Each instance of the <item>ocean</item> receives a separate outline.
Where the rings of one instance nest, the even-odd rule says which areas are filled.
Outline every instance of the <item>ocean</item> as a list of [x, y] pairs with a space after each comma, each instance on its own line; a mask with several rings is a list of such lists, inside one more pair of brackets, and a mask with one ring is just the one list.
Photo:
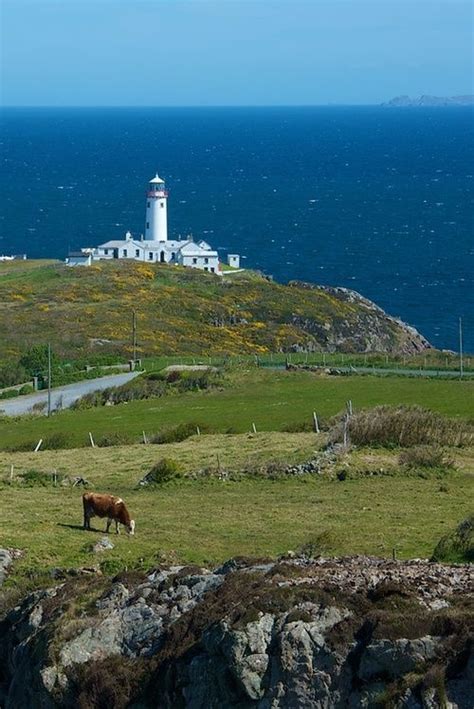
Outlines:
[[0, 254], [27, 252], [28, 258], [64, 258], [69, 251], [123, 236], [128, 228], [138, 237], [144, 232], [145, 189], [157, 170], [169, 187], [168, 217], [170, 238], [192, 233], [196, 239], [204, 238], [222, 253], [241, 253], [243, 266], [262, 270], [279, 281], [300, 280], [355, 289], [391, 313], [418, 328], [437, 347], [458, 350], [458, 322], [463, 317], [465, 350], [474, 352], [474, 222], [473, 197], [474, 171], [474, 115], [471, 108], [284, 107], [278, 108], [126, 108], [2, 109], [2, 151], [0, 227]]

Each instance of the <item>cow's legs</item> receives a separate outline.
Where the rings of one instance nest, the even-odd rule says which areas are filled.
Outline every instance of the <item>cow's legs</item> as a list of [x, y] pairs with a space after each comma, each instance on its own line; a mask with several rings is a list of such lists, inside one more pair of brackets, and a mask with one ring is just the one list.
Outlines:
[[119, 523], [116, 519], [115, 523], [116, 527], [116, 534], [119, 534], [120, 533], [119, 528]]
[[89, 511], [84, 510], [84, 517], [83, 526], [84, 530], [90, 530], [90, 520], [92, 515], [88, 512]]
[[110, 518], [107, 519], [106, 528], [106, 533], [109, 533], [110, 526], [112, 522], [112, 519]]

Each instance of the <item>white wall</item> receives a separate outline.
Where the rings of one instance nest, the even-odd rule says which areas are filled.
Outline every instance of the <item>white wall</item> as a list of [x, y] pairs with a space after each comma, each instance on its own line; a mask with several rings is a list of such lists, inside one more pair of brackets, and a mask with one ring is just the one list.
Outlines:
[[166, 241], [168, 237], [167, 234], [167, 199], [164, 197], [147, 197], [145, 238], [146, 240], [161, 241]]

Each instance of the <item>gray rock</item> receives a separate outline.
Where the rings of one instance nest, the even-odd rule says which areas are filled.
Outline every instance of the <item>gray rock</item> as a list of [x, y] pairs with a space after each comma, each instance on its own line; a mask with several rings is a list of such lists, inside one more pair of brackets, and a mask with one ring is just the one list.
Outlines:
[[114, 545], [108, 537], [103, 537], [93, 545], [92, 550], [95, 553], [99, 553], [104, 551], [113, 549]]
[[12, 556], [7, 549], [0, 549], [0, 587], [5, 580], [9, 566], [10, 566], [13, 560]]
[[112, 615], [105, 617], [103, 621], [83, 631], [75, 638], [65, 643], [61, 649], [60, 654], [60, 662], [62, 667], [67, 667], [73, 664], [81, 664], [91, 660], [98, 660], [103, 659], [111, 655], [117, 655], [121, 653], [123, 637], [123, 628], [117, 613], [113, 613]]
[[359, 667], [358, 673], [359, 679], [368, 680], [383, 676], [394, 678], [399, 677], [414, 670], [419, 665], [435, 657], [439, 640], [430, 636], [412, 640], [403, 639], [395, 640], [379, 640], [372, 643], [364, 650]]

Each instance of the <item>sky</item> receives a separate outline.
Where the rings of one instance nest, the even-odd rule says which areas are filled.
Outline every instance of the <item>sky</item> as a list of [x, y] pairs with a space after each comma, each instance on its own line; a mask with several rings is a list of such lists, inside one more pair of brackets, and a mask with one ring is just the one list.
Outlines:
[[141, 106], [370, 104], [382, 102], [400, 94], [446, 96], [473, 93], [472, 0], [246, 0], [1, 0], [1, 101], [3, 105], [56, 106]]

